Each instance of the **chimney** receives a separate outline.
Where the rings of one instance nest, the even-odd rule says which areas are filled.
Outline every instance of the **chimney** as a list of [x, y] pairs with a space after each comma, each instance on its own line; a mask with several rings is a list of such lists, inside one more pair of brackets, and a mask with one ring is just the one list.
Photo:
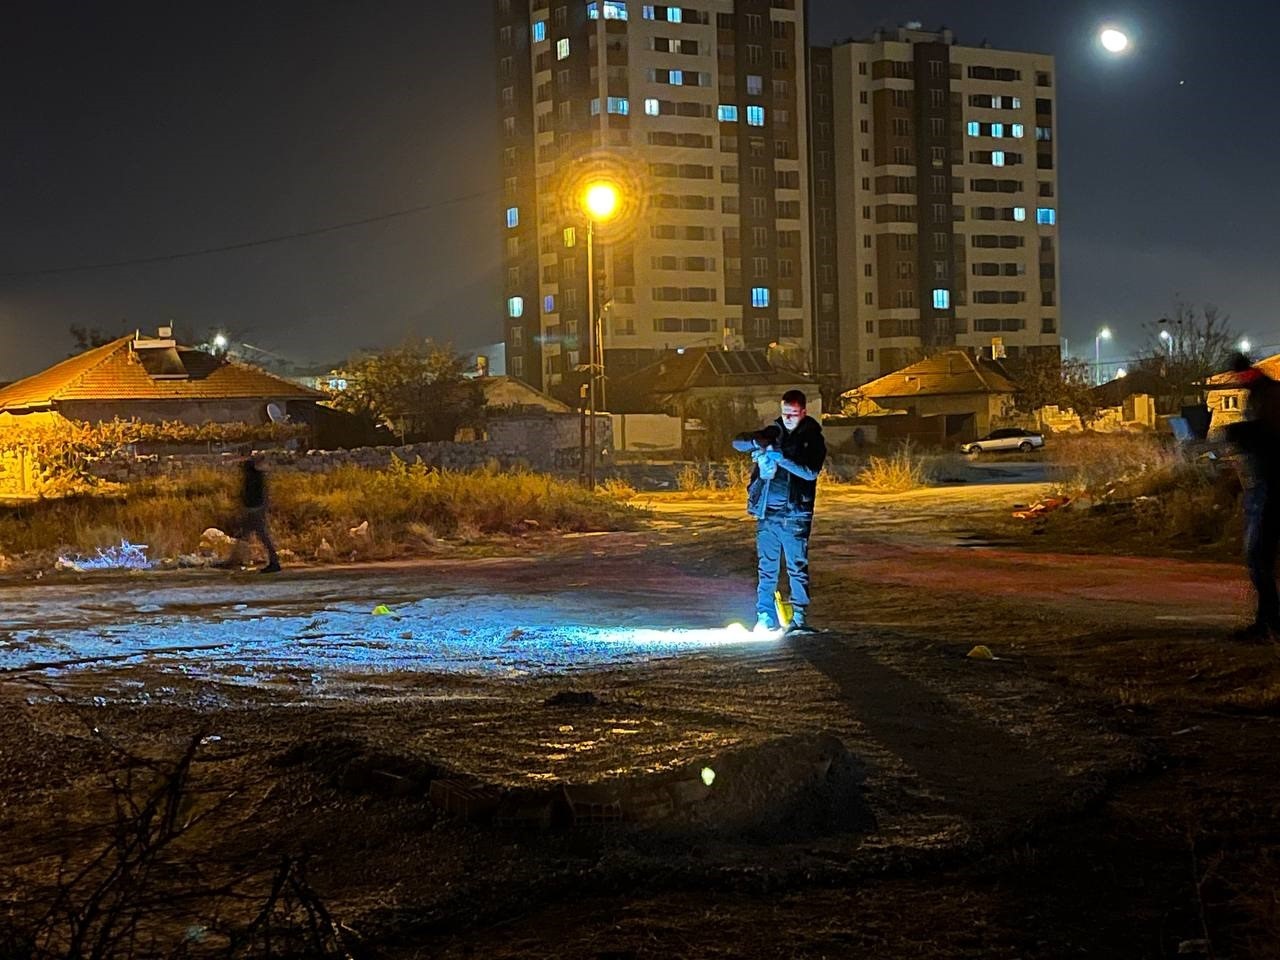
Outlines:
[[166, 340], [172, 338], [172, 333], [173, 329], [171, 325], [162, 325], [158, 327], [158, 339]]

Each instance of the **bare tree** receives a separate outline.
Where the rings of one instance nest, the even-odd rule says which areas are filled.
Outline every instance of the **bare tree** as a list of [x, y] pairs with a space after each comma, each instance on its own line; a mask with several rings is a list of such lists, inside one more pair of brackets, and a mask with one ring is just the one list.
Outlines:
[[1237, 339], [1231, 328], [1229, 315], [1221, 312], [1215, 305], [1207, 303], [1198, 309], [1178, 299], [1170, 316], [1144, 325], [1147, 341], [1137, 358], [1136, 368], [1155, 376], [1164, 386], [1163, 395], [1158, 401], [1167, 412], [1175, 412], [1184, 404], [1205, 402], [1205, 381], [1211, 376], [1226, 369]]
[[1056, 406], [1063, 410], [1073, 411], [1083, 429], [1087, 429], [1098, 417], [1100, 410], [1100, 398], [1094, 389], [1091, 364], [1077, 358], [1062, 358], [1052, 353], [1024, 353], [1020, 358], [1004, 360], [1004, 365], [1019, 388], [1015, 398], [1016, 409], [1029, 414], [1036, 414], [1045, 406]]

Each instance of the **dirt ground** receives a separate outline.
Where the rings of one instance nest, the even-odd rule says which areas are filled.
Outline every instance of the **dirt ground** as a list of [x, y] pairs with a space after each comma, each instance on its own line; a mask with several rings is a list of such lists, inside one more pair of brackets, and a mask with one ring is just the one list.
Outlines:
[[[409, 566], [288, 571], [280, 580], [212, 573], [50, 578], [0, 585], [0, 924], [0, 957], [129, 928], [106, 955], [611, 958], [686, 957], [1267, 957], [1280, 955], [1280, 787], [1274, 758], [1280, 651], [1225, 640], [1247, 611], [1248, 585], [1237, 565], [1021, 548], [988, 537], [997, 519], [1038, 492], [1034, 485], [995, 485], [893, 496], [825, 490], [813, 542], [816, 636], [759, 639], [719, 629], [752, 613], [754, 564], [751, 526], [732, 502], [649, 496], [653, 517], [640, 533], [523, 540], [486, 557], [459, 554]], [[720, 771], [688, 813], [644, 823], [449, 816], [427, 800], [433, 784], [455, 779], [520, 798], [696, 775]], [[835, 760], [814, 780], [793, 775], [806, 750], [836, 742]], [[975, 643], [990, 647], [994, 660], [966, 657]]]

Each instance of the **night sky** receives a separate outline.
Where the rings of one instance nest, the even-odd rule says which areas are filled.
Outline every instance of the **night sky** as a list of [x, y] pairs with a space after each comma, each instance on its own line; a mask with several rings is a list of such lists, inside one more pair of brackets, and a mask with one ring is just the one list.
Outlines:
[[[184, 4], [46, 2], [8, 9], [0, 38], [0, 121], [6, 148], [0, 155], [0, 380], [25, 376], [70, 353], [69, 325], [97, 326], [110, 334], [174, 321], [183, 340], [216, 330], [301, 361], [335, 362], [355, 351], [426, 335], [469, 349], [500, 337], [500, 203], [491, 3], [487, 0]], [[1063, 325], [1074, 353], [1091, 352], [1093, 331], [1104, 322], [1119, 334], [1116, 355], [1141, 343], [1140, 324], [1168, 312], [1175, 296], [1217, 303], [1254, 342], [1280, 346], [1280, 272], [1277, 268], [1280, 4], [1160, 0], [1126, 2], [813, 0], [812, 40], [825, 43], [911, 20], [954, 29], [961, 43], [1046, 51], [1058, 58]], [[296, 239], [182, 259], [80, 271], [80, 265], [154, 258], [278, 237], [422, 207], [420, 212]], [[1105, 20], [1129, 29], [1137, 45], [1128, 57], [1108, 60], [1096, 47], [1095, 30]]]

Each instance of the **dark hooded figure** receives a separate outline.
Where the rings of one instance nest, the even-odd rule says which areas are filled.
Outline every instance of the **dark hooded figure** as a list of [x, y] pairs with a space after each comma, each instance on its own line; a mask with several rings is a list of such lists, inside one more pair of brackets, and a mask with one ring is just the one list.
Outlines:
[[253, 457], [247, 457], [242, 464], [243, 474], [242, 478], [241, 499], [243, 510], [242, 539], [247, 539], [250, 534], [256, 534], [267, 551], [268, 562], [259, 572], [266, 573], [274, 573], [281, 569], [276, 549], [270, 534], [267, 518], [268, 502], [266, 476], [259, 468]]
[[775, 603], [780, 561], [786, 562], [793, 613], [790, 629], [796, 632], [811, 632], [808, 610], [810, 602], [808, 550], [813, 518], [817, 478], [826, 459], [826, 447], [820, 423], [806, 414], [806, 397], [800, 390], [791, 390], [782, 395], [779, 418], [761, 430], [740, 434], [733, 441], [734, 449], [752, 454], [755, 465], [748, 487], [747, 511], [757, 519], [758, 586], [757, 591], [757, 629], [774, 631], [781, 628]]
[[1244, 482], [1245, 553], [1250, 576], [1257, 596], [1257, 609], [1254, 623], [1236, 634], [1235, 639], [1253, 642], [1269, 642], [1280, 639], [1280, 599], [1276, 579], [1277, 548], [1280, 543], [1280, 384], [1254, 365], [1242, 354], [1237, 354], [1230, 364], [1238, 382], [1248, 393], [1244, 420], [1227, 426], [1226, 436], [1241, 452], [1244, 463]]

